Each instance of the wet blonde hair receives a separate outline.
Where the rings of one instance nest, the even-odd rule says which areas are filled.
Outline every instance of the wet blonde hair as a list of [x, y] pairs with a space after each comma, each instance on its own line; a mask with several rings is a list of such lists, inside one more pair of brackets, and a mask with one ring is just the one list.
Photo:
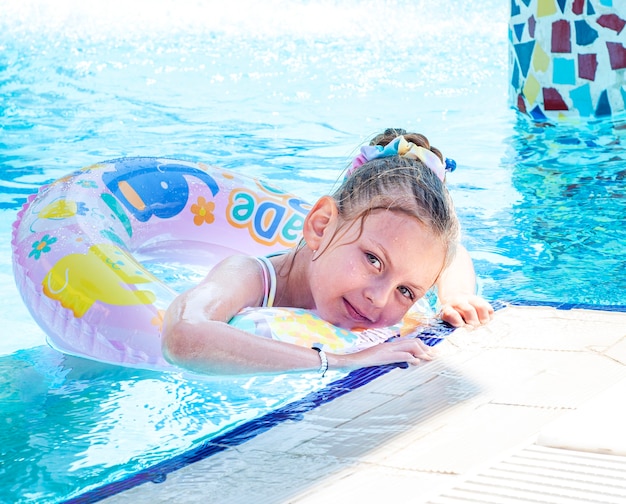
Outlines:
[[[454, 256], [459, 236], [459, 224], [451, 198], [445, 185], [434, 172], [419, 160], [396, 156], [372, 159], [365, 163], [344, 180], [342, 184], [332, 195], [337, 205], [341, 219], [347, 224], [360, 220], [362, 226], [365, 219], [374, 211], [383, 210], [398, 212], [414, 217], [429, 230], [445, 247], [444, 267], [448, 265]], [[431, 147], [426, 137], [399, 129], [389, 129], [374, 138], [369, 145], [386, 145], [401, 134], [409, 141], [430, 150], [443, 160], [440, 150]]]

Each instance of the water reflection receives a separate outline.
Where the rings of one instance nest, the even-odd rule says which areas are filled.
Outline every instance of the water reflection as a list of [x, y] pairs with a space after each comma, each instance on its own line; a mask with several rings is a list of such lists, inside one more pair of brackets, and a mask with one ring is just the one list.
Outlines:
[[[174, 373], [159, 373], [115, 366], [62, 355], [45, 345], [0, 357], [0, 445], [2, 501], [17, 502], [21, 500], [54, 501], [82, 490], [121, 478], [166, 458], [179, 454], [205, 440], [275, 409], [325, 385], [320, 380], [304, 375], [193, 379]], [[324, 381], [336, 379], [341, 375], [334, 373]]]
[[[519, 118], [514, 133], [508, 140], [511, 148], [502, 165], [512, 173], [511, 183], [521, 198], [510, 207], [514, 228], [498, 237], [497, 246], [511, 251], [511, 256], [521, 258], [520, 265], [507, 265], [507, 272], [495, 271], [494, 278], [506, 283], [513, 297], [554, 302], [614, 305], [626, 305], [626, 189], [624, 182], [626, 175], [625, 122], [619, 118], [583, 125], [560, 125], [556, 127], [543, 127], [531, 124], [524, 118]], [[520, 282], [533, 290], [520, 289]]]

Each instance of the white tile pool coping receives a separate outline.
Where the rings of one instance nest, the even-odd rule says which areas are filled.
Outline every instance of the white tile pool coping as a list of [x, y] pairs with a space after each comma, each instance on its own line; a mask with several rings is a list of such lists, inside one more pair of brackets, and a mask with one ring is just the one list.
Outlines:
[[236, 447], [230, 448], [169, 474], [164, 483], [146, 483], [106, 499], [105, 503], [294, 503], [298, 504], [396, 502], [425, 503], [564, 503], [579, 502], [626, 503], [626, 313], [621, 312], [522, 306], [509, 306], [498, 311], [492, 324], [472, 331], [458, 330], [439, 346], [437, 360], [412, 369], [395, 369], [359, 388], [307, 412], [301, 421], [286, 421]]

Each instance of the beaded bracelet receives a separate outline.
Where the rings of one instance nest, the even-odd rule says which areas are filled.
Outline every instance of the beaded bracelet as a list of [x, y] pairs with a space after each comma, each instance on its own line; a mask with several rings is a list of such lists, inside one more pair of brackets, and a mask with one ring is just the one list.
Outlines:
[[328, 369], [328, 360], [326, 354], [322, 348], [321, 345], [317, 346], [313, 345], [312, 349], [316, 350], [319, 354], [321, 365], [318, 372], [320, 373], [322, 377], [324, 377], [326, 372]]

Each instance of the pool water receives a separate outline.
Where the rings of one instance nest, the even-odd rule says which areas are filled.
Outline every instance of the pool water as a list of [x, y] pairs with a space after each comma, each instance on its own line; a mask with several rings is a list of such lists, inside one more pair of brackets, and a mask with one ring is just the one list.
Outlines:
[[[534, 125], [511, 109], [508, 100], [508, 10], [501, 0], [474, 2], [455, 0], [282, 2], [238, 2], [236, 15], [221, 2], [116, 0], [88, 7], [75, 0], [3, 0], [0, 22], [0, 234], [1, 317], [5, 328], [0, 344], [0, 502], [56, 502], [69, 499], [181, 454], [254, 419], [305, 398], [343, 376], [332, 372], [323, 381], [309, 374], [194, 380], [182, 376], [119, 368], [62, 355], [46, 346], [45, 336], [30, 317], [13, 284], [9, 230], [19, 208], [38, 187], [80, 167], [103, 160], [131, 156], [162, 156], [206, 162], [260, 177], [311, 200], [331, 190], [360, 144], [388, 126], [421, 131], [459, 166], [447, 179], [464, 228], [463, 240], [474, 259], [482, 293], [491, 300], [535, 302], [623, 309], [626, 304], [626, 193], [624, 189], [626, 121], [624, 117], [584, 124]], [[190, 278], [170, 272], [169, 280], [183, 284]]]

